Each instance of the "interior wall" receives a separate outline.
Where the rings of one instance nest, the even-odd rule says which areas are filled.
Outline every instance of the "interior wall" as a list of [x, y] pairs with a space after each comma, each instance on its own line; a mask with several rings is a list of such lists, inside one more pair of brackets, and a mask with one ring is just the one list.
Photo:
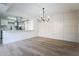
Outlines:
[[64, 24], [63, 22], [64, 28], [64, 40], [76, 42], [78, 42], [78, 36], [77, 38], [78, 32], [78, 17], [77, 12], [74, 12], [70, 13], [64, 14]]
[[78, 24], [77, 20], [78, 22], [77, 17], [77, 13], [75, 12], [67, 12], [69, 13], [64, 13], [54, 14], [51, 16], [49, 17], [51, 17], [49, 22], [47, 23], [40, 22], [39, 25], [39, 36], [50, 38], [63, 40], [67, 41], [71, 41], [76, 42], [78, 41], [77, 38], [78, 40], [77, 36], [78, 28]]

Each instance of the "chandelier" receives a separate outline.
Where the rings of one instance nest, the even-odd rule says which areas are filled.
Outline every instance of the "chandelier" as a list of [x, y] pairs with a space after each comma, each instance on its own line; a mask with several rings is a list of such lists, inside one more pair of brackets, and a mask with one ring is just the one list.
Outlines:
[[47, 22], [50, 20], [48, 16], [47, 18], [45, 15], [45, 8], [42, 8], [43, 14], [40, 20], [40, 21]]

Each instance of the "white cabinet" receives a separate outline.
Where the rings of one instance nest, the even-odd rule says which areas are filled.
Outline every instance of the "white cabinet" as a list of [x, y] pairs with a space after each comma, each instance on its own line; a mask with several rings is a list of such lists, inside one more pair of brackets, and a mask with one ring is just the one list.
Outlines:
[[4, 19], [1, 19], [1, 25], [8, 25], [8, 21]]

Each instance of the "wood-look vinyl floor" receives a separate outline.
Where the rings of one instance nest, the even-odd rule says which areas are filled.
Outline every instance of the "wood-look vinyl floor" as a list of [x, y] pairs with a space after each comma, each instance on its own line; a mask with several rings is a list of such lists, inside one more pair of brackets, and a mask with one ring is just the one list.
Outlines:
[[52, 39], [45, 38], [39, 37], [35, 37], [33, 38], [28, 39], [21, 41], [19, 41], [17, 42], [4, 45], [0, 45], [0, 56], [79, 56], [79, 43], [75, 43], [64, 41]]

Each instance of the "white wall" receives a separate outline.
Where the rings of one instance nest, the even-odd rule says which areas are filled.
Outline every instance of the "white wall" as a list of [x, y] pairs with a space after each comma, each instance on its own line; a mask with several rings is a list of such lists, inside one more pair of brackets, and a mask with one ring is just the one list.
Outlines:
[[49, 22], [47, 23], [39, 23], [39, 36], [50, 38], [58, 39], [62, 40], [69, 41], [77, 42], [78, 41], [77, 38], [78, 27], [77, 24], [78, 26], [77, 20], [78, 22], [77, 17], [77, 13], [75, 12], [70, 12], [66, 13], [61, 13], [52, 15]]
[[64, 40], [73, 41], [74, 42], [78, 42], [77, 31], [78, 33], [78, 24], [77, 13], [76, 12], [74, 13], [73, 11], [72, 13], [64, 14], [64, 25], [63, 23], [64, 27]]
[[[63, 29], [63, 22], [62, 15], [54, 14], [56, 15], [51, 16], [51, 18], [49, 22], [47, 23], [43, 23], [43, 22], [39, 24], [39, 36], [49, 37], [50, 38], [54, 38], [59, 39], [57, 38], [62, 39], [63, 39], [63, 31], [62, 33]], [[60, 32], [60, 33], [59, 34], [59, 32]]]

